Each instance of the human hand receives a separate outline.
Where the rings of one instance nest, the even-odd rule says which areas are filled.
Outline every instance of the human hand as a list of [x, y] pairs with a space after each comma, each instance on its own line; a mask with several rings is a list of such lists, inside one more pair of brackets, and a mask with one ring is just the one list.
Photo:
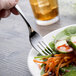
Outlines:
[[0, 0], [0, 18], [4, 18], [9, 16], [11, 13], [11, 12], [16, 15], [18, 15], [18, 13], [16, 9], [14, 8], [13, 8], [18, 2], [18, 0]]

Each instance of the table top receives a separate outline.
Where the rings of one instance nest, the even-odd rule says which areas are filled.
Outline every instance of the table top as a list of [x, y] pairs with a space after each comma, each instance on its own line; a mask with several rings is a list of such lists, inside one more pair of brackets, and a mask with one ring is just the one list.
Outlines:
[[[28, 31], [27, 27], [25, 23], [20, 16], [16, 16], [12, 14], [11, 15], [11, 16], [7, 18], [1, 20], [0, 23], [0, 76], [32, 76], [30, 72], [29, 71], [27, 64], [27, 58], [31, 48], [32, 48], [29, 42], [28, 35]], [[25, 15], [28, 21], [31, 25], [33, 29], [37, 31], [37, 32], [43, 36], [52, 31], [61, 27], [66, 26], [73, 24], [76, 24], [76, 8], [75, 3], [76, 5], [76, 0], [59, 0], [59, 9], [60, 21], [57, 22], [57, 23], [47, 26], [42, 26], [36, 25], [34, 17], [29, 3], [29, 0], [20, 0], [19, 4]]]

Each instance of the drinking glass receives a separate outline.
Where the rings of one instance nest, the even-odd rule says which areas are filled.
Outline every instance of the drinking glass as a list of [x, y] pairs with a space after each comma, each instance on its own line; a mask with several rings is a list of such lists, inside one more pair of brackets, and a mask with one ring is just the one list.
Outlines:
[[36, 19], [37, 24], [40, 25], [49, 25], [54, 23], [58, 21], [59, 20], [58, 11], [58, 1], [56, 0], [30, 0], [30, 2], [34, 15]]

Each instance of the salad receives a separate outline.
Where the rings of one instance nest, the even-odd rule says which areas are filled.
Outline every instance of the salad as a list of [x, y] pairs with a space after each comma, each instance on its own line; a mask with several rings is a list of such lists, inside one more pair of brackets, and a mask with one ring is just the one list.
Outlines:
[[44, 56], [43, 56], [40, 54], [39, 53], [37, 57], [36, 58], [35, 56], [33, 61], [38, 64], [40, 69], [41, 69], [41, 76], [76, 76], [76, 26], [72, 26], [70, 27], [69, 27], [65, 29], [56, 35], [56, 36], [53, 40], [53, 41], [49, 43], [50, 48], [54, 51], [49, 50], [53, 53], [52, 54]]

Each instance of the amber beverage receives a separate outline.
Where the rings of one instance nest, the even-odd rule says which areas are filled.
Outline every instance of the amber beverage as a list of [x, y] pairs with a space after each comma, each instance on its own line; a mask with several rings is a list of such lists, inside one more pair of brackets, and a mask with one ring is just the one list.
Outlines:
[[[51, 24], [57, 21], [58, 21], [59, 17], [58, 19], [58, 4], [57, 0], [30, 0], [30, 3], [35, 16], [36, 20], [39, 25], [46, 25]], [[55, 21], [55, 19], [56, 19], [56, 20]]]

